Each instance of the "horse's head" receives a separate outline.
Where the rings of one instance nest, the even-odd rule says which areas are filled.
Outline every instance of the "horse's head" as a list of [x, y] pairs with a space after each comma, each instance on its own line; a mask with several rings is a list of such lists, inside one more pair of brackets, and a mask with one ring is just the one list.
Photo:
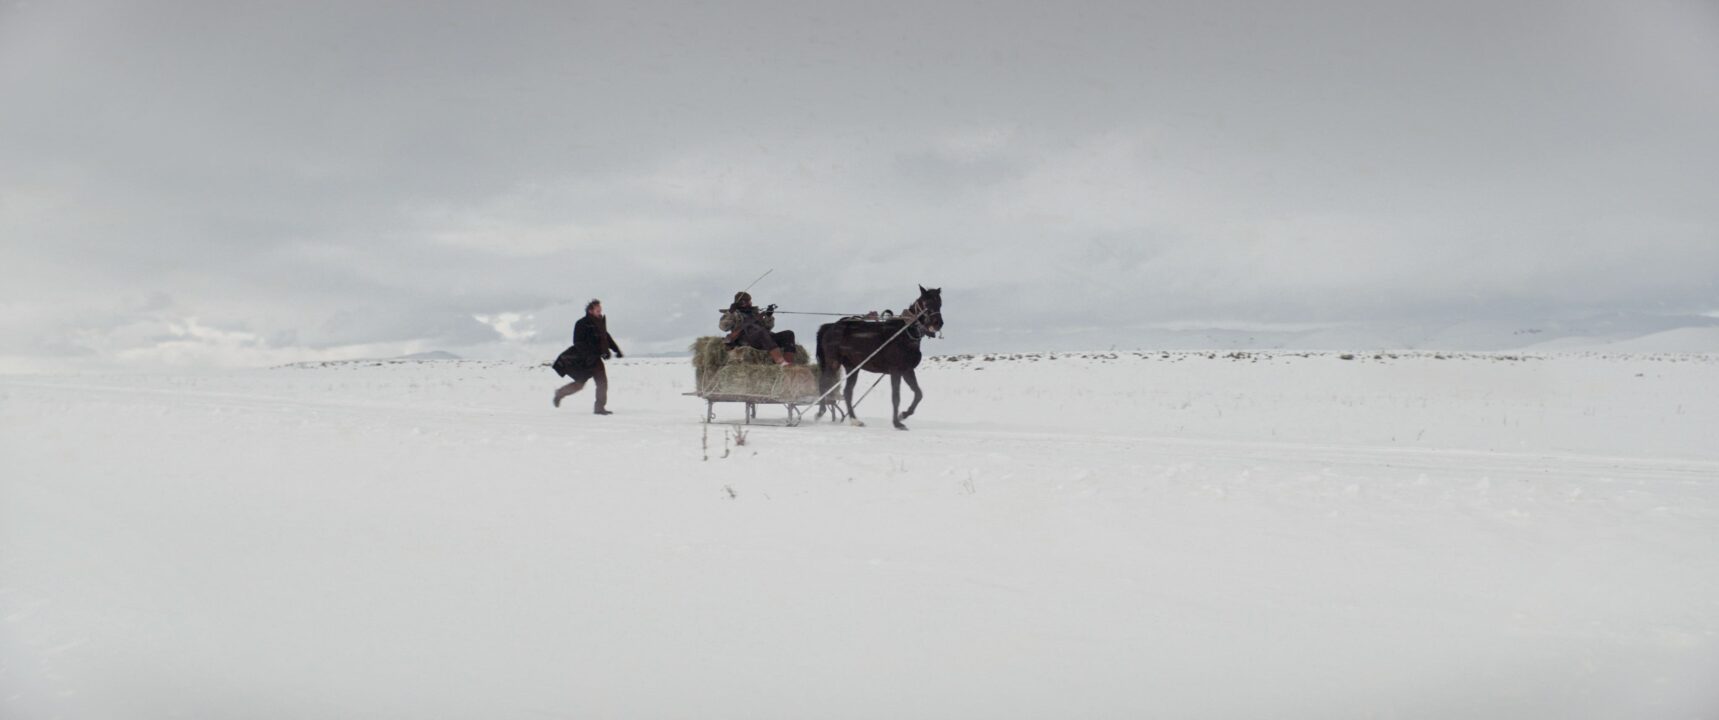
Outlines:
[[919, 297], [906, 313], [914, 317], [916, 322], [924, 328], [929, 335], [936, 336], [942, 329], [944, 323], [941, 311], [941, 288], [928, 289], [921, 285]]

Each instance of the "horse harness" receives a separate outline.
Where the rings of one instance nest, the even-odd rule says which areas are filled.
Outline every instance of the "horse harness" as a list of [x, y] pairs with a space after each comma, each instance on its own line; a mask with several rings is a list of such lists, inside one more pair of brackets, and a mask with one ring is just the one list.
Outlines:
[[906, 329], [908, 334], [912, 339], [917, 340], [927, 336], [935, 337], [934, 333], [929, 330], [930, 325], [926, 321], [929, 317], [933, 317], [940, 321], [942, 316], [940, 310], [926, 312], [923, 298], [920, 298], [901, 314], [905, 317], [912, 317], [911, 323]]

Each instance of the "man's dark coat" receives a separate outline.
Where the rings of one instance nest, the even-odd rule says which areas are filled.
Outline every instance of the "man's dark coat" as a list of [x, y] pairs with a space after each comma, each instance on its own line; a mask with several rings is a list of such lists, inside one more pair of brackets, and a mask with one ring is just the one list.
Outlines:
[[594, 375], [599, 364], [612, 353], [617, 357], [624, 357], [624, 353], [606, 330], [606, 318], [587, 315], [576, 322], [573, 335], [574, 344], [562, 353], [554, 362], [553, 367], [559, 375], [578, 381], [586, 380]]

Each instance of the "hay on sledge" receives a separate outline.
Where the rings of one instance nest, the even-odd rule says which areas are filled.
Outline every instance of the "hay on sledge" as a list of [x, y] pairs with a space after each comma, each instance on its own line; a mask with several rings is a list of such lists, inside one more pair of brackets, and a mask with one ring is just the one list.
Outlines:
[[721, 337], [709, 336], [696, 339], [689, 349], [693, 354], [692, 361], [695, 368], [701, 375], [706, 372], [713, 373], [727, 363], [727, 350]]
[[810, 364], [810, 356], [803, 346], [796, 345], [793, 366], [786, 368], [775, 366], [767, 353], [750, 347], [728, 348], [721, 336], [700, 337], [690, 346], [698, 391], [704, 393], [741, 394], [785, 398], [799, 398], [817, 395], [817, 367]]
[[712, 384], [703, 391], [712, 394], [743, 395], [783, 400], [808, 400], [818, 395], [818, 383], [815, 366], [801, 365], [782, 367], [774, 365], [732, 364], [723, 367], [715, 373]]
[[[766, 365], [773, 364], [768, 352], [745, 346], [728, 350], [727, 364], [743, 364]], [[810, 355], [802, 345], [796, 345], [793, 354], [787, 358], [795, 365], [805, 365], [811, 362]]]

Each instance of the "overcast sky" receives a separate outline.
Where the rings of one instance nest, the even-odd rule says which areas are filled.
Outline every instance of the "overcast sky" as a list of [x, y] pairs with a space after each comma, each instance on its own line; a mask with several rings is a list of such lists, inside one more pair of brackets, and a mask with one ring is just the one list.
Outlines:
[[919, 284], [944, 288], [950, 350], [1068, 327], [1399, 323], [1629, 311], [1700, 314], [1719, 310], [1719, 10], [1712, 0], [1439, 2], [783, 3], [77, 2], [0, 0], [0, 369], [87, 362], [241, 365], [444, 349], [470, 356], [531, 357], [560, 348], [586, 299], [604, 298], [615, 336], [636, 353], [679, 349], [714, 328], [715, 309], [768, 268], [754, 295], [787, 308], [843, 312], [909, 304]]

